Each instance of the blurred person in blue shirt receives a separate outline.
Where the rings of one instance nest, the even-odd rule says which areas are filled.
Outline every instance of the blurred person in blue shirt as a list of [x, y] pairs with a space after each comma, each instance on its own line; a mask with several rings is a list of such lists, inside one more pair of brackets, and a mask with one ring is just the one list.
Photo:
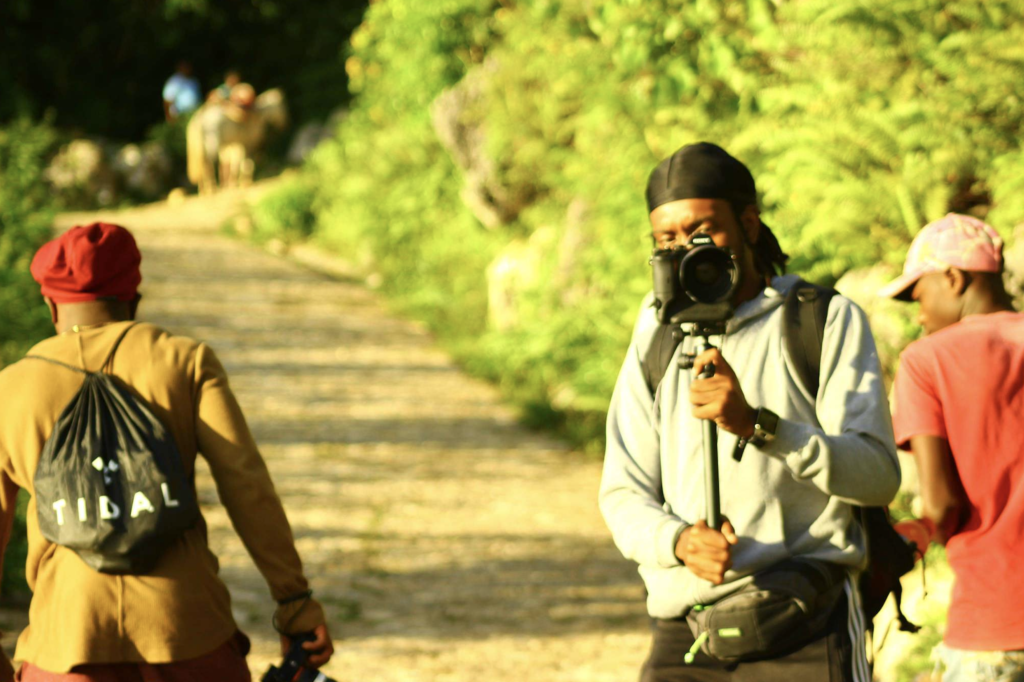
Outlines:
[[202, 102], [202, 96], [199, 82], [192, 75], [192, 65], [184, 60], [178, 63], [176, 71], [166, 82], [163, 89], [163, 104], [166, 121], [174, 121], [181, 115], [190, 113], [199, 107]]

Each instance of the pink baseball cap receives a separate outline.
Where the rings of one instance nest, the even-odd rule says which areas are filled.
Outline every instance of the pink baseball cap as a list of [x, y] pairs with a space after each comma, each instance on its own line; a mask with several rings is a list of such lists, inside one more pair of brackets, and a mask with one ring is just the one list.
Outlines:
[[1000, 272], [1002, 268], [1002, 253], [1003, 242], [994, 228], [976, 218], [960, 214], [951, 213], [925, 226], [914, 239], [907, 254], [903, 274], [878, 292], [880, 296], [910, 301], [910, 291], [920, 277], [930, 272], [943, 271], [950, 267], [977, 272]]

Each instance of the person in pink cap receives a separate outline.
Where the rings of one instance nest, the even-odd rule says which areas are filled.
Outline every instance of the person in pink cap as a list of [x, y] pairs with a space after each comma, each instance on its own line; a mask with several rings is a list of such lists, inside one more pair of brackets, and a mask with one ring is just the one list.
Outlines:
[[924, 227], [910, 246], [902, 276], [881, 290], [880, 295], [919, 304], [918, 320], [926, 334], [902, 352], [894, 388], [894, 428], [897, 445], [912, 452], [918, 468], [924, 517], [921, 522], [935, 541], [945, 545], [955, 580], [944, 639], [932, 655], [943, 682], [974, 680], [1024, 681], [1024, 580], [1020, 579], [1024, 523], [1024, 315], [1015, 312], [1002, 280], [1002, 241], [994, 228], [975, 218], [952, 213]]

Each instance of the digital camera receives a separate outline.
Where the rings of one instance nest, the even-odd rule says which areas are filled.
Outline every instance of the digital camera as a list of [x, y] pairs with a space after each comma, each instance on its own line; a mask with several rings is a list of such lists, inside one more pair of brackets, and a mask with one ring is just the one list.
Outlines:
[[303, 643], [316, 640], [312, 633], [292, 636], [289, 649], [280, 667], [271, 666], [261, 679], [261, 682], [337, 682], [317, 670], [306, 668], [309, 652], [302, 648]]
[[690, 239], [685, 248], [669, 249], [655, 249], [650, 260], [654, 283], [654, 305], [658, 321], [662, 324], [724, 322], [732, 316], [733, 310], [731, 298], [739, 282], [739, 269], [736, 263], [736, 258], [731, 249], [716, 246], [707, 234], [696, 234]]

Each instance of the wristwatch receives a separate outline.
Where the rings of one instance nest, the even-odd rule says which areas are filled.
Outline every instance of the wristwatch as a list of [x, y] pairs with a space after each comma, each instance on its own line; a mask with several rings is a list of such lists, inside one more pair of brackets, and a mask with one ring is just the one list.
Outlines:
[[755, 418], [754, 433], [746, 440], [751, 444], [759, 448], [771, 443], [775, 440], [779, 419], [778, 415], [764, 407], [759, 407]]

